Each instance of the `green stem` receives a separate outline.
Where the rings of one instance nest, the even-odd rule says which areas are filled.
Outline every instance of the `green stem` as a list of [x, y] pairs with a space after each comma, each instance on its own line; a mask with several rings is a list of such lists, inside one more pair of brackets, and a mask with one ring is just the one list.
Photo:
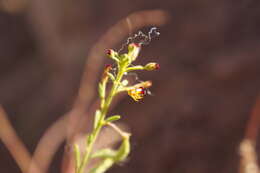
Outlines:
[[84, 170], [87, 165], [90, 158], [90, 154], [92, 153], [93, 147], [94, 144], [99, 134], [101, 129], [104, 125], [104, 123], [103, 123], [107, 113], [110, 105], [113, 99], [113, 98], [116, 94], [121, 81], [123, 76], [126, 69], [126, 67], [120, 67], [116, 79], [114, 82], [109, 94], [104, 103], [102, 107], [101, 105], [101, 118], [100, 118], [97, 126], [93, 131], [91, 134], [93, 137], [93, 138], [87, 147], [87, 151], [85, 153], [83, 157], [83, 161], [82, 161], [77, 173], [83, 173]]

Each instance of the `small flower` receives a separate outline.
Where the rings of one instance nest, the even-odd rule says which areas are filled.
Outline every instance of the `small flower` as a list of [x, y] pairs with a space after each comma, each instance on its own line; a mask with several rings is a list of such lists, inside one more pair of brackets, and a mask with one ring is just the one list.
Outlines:
[[146, 92], [145, 88], [141, 87], [137, 87], [139, 88], [132, 88], [128, 90], [128, 95], [134, 99], [135, 101], [139, 101], [140, 100], [145, 96]]
[[157, 70], [161, 67], [160, 66], [158, 63], [151, 62], [151, 63], [146, 64], [144, 68], [144, 69], [148, 71]]
[[152, 86], [152, 82], [150, 81], [144, 81], [146, 82], [142, 82], [128, 88], [127, 89], [128, 95], [136, 101], [139, 101], [146, 95], [147, 91], [146, 89]]

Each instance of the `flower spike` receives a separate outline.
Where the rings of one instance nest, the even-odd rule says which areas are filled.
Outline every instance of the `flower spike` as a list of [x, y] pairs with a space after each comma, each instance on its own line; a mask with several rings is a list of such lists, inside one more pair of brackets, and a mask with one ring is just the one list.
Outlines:
[[[130, 145], [130, 138], [131, 134], [121, 129], [113, 123], [117, 121], [122, 117], [118, 115], [108, 116], [109, 110], [115, 96], [121, 92], [126, 92], [133, 100], [137, 102], [144, 98], [145, 94], [149, 94], [148, 88], [152, 86], [152, 82], [148, 81], [140, 82], [133, 85], [129, 85], [128, 79], [126, 76], [133, 71], [145, 70], [150, 71], [159, 69], [159, 64], [152, 62], [145, 65], [134, 65], [133, 63], [139, 55], [142, 45], [147, 45], [152, 40], [153, 34], [160, 35], [153, 27], [147, 35], [140, 32], [127, 40], [127, 41], [118, 52], [112, 49], [108, 49], [106, 53], [108, 57], [114, 61], [113, 66], [109, 64], [105, 66], [101, 79], [98, 85], [98, 91], [100, 99], [100, 105], [95, 114], [92, 130], [86, 137], [86, 150], [81, 154], [77, 145], [76, 144], [74, 149], [75, 153], [75, 173], [83, 173], [91, 160], [95, 158], [100, 158], [94, 166], [89, 166], [90, 170], [89, 173], [104, 173], [115, 164], [122, 162], [127, 159], [131, 148]], [[121, 137], [121, 144], [117, 149], [105, 148], [99, 150], [94, 153], [95, 144], [104, 126], [108, 126], [114, 129]], [[128, 44], [128, 52], [121, 54], [120, 51]]]

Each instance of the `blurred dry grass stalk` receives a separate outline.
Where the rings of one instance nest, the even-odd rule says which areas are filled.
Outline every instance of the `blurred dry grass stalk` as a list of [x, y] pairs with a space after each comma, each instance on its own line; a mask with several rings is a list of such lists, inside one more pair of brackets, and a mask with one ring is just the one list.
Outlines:
[[35, 163], [32, 159], [31, 161], [31, 156], [26, 147], [21, 140], [17, 135], [14, 128], [12, 126], [8, 119], [8, 117], [6, 113], [2, 107], [0, 107], [0, 138], [5, 145], [9, 151], [20, 168], [22, 172], [27, 172], [28, 170], [29, 164], [34, 165], [35, 169], [38, 172], [40, 172], [35, 164]]
[[258, 160], [256, 150], [256, 143], [258, 135], [259, 125], [260, 104], [260, 97], [258, 97], [258, 99], [255, 105], [248, 122], [246, 131], [245, 136], [244, 138], [240, 144], [240, 154], [241, 158], [240, 163], [240, 173], [258, 173], [260, 172], [259, 169]]
[[24, 11], [28, 4], [29, 3], [28, 0], [1, 0], [0, 3], [0, 8], [4, 11], [11, 13], [20, 13]]
[[[82, 138], [81, 137], [84, 130], [89, 123], [90, 118], [89, 114], [91, 114], [95, 108], [98, 101], [95, 101], [96, 104], [90, 105], [94, 98], [96, 89], [95, 84], [98, 78], [98, 74], [104, 60], [103, 57], [105, 49], [112, 47], [134, 31], [146, 26], [159, 26], [163, 25], [167, 22], [169, 17], [168, 13], [162, 10], [149, 10], [145, 11], [141, 11], [131, 14], [117, 23], [109, 29], [107, 33], [104, 34], [92, 48], [88, 56], [78, 94], [71, 110], [51, 125], [46, 131], [40, 140], [32, 157], [22, 142], [17, 136], [6, 116], [5, 112], [1, 109], [0, 114], [0, 122], [1, 124], [0, 137], [16, 161], [23, 173], [47, 173], [50, 165], [52, 158], [63, 141], [66, 140], [69, 147], [73, 142], [80, 142]], [[37, 7], [33, 10], [36, 12], [30, 19], [38, 22], [31, 22], [36, 24], [35, 29], [42, 26], [46, 27], [51, 25], [46, 25], [46, 16], [43, 15], [50, 13], [37, 13], [37, 10], [42, 5], [43, 1], [32, 1], [31, 5]], [[72, 153], [66, 153], [65, 151], [62, 168], [63, 168], [62, 172], [70, 173], [74, 172]], [[118, 140], [116, 138], [107, 144], [105, 139], [99, 140], [98, 145], [112, 145]], [[52, 44], [55, 49], [55, 44], [60, 42], [57, 37], [56, 43], [48, 40], [48, 45]], [[47, 27], [46, 34], [50, 36], [47, 32], [50, 31], [56, 32]], [[44, 35], [40, 39], [51, 38]]]

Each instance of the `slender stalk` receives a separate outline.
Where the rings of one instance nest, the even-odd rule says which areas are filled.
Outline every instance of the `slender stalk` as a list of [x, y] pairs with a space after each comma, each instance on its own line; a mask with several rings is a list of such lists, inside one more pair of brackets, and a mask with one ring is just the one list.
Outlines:
[[93, 147], [94, 144], [102, 128], [105, 124], [102, 122], [104, 121], [110, 105], [113, 99], [113, 98], [116, 94], [121, 81], [125, 71], [126, 71], [126, 67], [121, 67], [118, 72], [117, 75], [116, 79], [113, 83], [112, 87], [107, 98], [105, 99], [104, 106], [101, 106], [101, 118], [100, 118], [97, 126], [90, 135], [94, 136], [93, 137], [93, 138], [87, 147], [87, 151], [85, 153], [83, 157], [83, 160], [78, 170], [77, 169], [77, 173], [83, 173], [85, 168], [87, 165], [90, 158], [90, 154], [92, 153]]

